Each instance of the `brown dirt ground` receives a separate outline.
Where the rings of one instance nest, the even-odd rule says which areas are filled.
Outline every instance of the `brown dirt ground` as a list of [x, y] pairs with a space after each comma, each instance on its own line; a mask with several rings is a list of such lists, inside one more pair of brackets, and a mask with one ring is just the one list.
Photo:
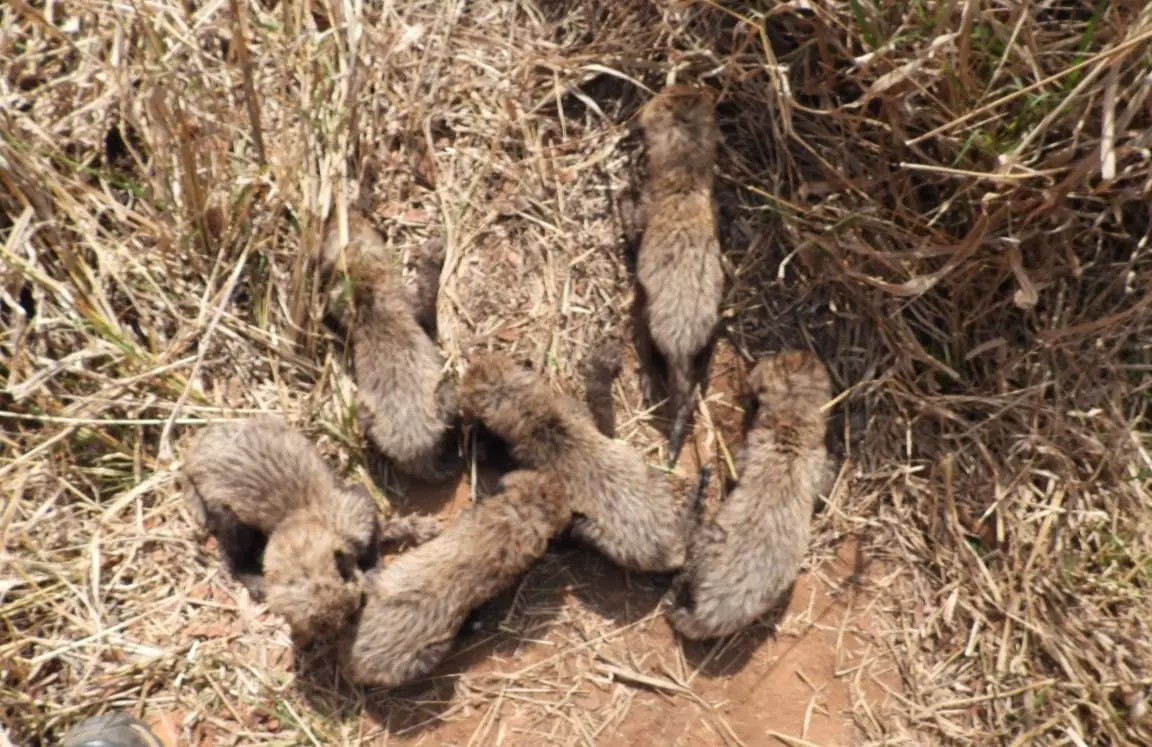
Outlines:
[[[824, 746], [853, 745], [854, 687], [869, 699], [871, 707], [884, 707], [884, 689], [871, 678], [886, 678], [882, 660], [877, 659], [868, 613], [869, 595], [845, 584], [852, 572], [855, 542], [841, 547], [835, 560], [800, 578], [778, 634], [773, 638], [765, 625], [718, 644], [680, 647], [662, 618], [648, 616], [597, 652], [594, 673], [585, 675], [570, 696], [581, 708], [608, 716], [612, 705], [625, 700], [630, 707], [619, 720], [605, 718], [603, 731], [595, 735], [595, 744], [618, 747], [654, 740], [663, 745], [788, 744], [787, 736]], [[646, 609], [657, 601], [657, 594], [646, 589], [638, 594], [621, 575], [607, 575], [595, 593], [598, 603], [627, 617], [629, 605]], [[514, 705], [503, 708], [493, 730], [503, 734], [502, 744], [533, 744], [542, 731], [517, 715]], [[468, 745], [481, 722], [478, 718], [455, 722], [432, 732], [431, 744]], [[548, 649], [535, 646], [537, 652], [515, 660], [487, 659], [471, 670], [496, 676], [514, 674], [535, 663]]]
[[[765, 623], [720, 643], [680, 645], [659, 612], [667, 580], [622, 572], [586, 549], [561, 542], [509, 593], [481, 613], [481, 628], [467, 635], [436, 677], [392, 694], [366, 695], [338, 682], [326, 657], [304, 655], [299, 667], [281, 635], [245, 658], [271, 668], [269, 679], [297, 683], [318, 712], [344, 712], [346, 726], [362, 744], [434, 744], [439, 745], [575, 743], [622, 746], [654, 739], [667, 745], [776, 744], [850, 745], [857, 741], [853, 720], [885, 707], [887, 692], [898, 681], [871, 624], [871, 581], [884, 575], [878, 564], [861, 565], [862, 550], [854, 537], [846, 537], [828, 557], [798, 579], [787, 611], [777, 619], [776, 633]], [[723, 475], [723, 450], [737, 450], [743, 413], [738, 404], [747, 365], [723, 342], [714, 359], [705, 415], [716, 428], [696, 427], [676, 473], [687, 491], [700, 462], [714, 462]], [[254, 606], [221, 574], [213, 586], [197, 592], [209, 601], [223, 603], [231, 596], [241, 610], [234, 623], [212, 619], [184, 630], [185, 636], [246, 636]], [[450, 519], [471, 502], [471, 481], [464, 476], [452, 487], [411, 491], [400, 511], [435, 511]], [[170, 745], [183, 715], [164, 712], [152, 721]], [[210, 724], [200, 722], [187, 737], [199, 746], [216, 742]], [[478, 475], [480, 493], [492, 490], [498, 475], [487, 471]], [[270, 713], [253, 711], [242, 720], [258, 719], [267, 730]], [[258, 613], [260, 627], [278, 626], [276, 618]], [[725, 481], [713, 480], [710, 490], [713, 501]]]

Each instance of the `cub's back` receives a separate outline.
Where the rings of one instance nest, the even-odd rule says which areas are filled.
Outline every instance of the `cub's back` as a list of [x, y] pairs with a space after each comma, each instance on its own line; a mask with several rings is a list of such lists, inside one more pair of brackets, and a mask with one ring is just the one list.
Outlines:
[[198, 436], [185, 457], [184, 473], [200, 499], [211, 508], [224, 507], [231, 509], [240, 521], [266, 532], [271, 531], [287, 512], [306, 505], [322, 505], [329, 499], [334, 488], [333, 478], [326, 464], [309, 441], [279, 418], [263, 416], [245, 422], [212, 425]]

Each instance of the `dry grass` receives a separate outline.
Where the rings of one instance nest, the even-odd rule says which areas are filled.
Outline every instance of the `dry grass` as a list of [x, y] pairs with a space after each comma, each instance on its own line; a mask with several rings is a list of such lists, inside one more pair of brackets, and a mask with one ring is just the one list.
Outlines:
[[[1152, 460], [1146, 411], [1152, 374], [1152, 252], [1150, 248], [1152, 8], [1129, 2], [795, 2], [757, 11], [742, 4], [422, 0], [399, 3], [116, 3], [11, 1], [0, 8], [0, 263], [3, 585], [0, 589], [0, 717], [17, 743], [43, 744], [80, 716], [114, 708], [176, 713], [187, 735], [236, 734], [236, 742], [358, 743], [385, 732], [419, 733], [427, 719], [483, 713], [467, 742], [513, 739], [500, 709], [515, 703], [521, 738], [589, 745], [629, 718], [630, 691], [618, 688], [594, 712], [570, 698], [572, 681], [608, 677], [664, 692], [688, 686], [594, 654], [607, 639], [652, 615], [616, 625], [553, 596], [514, 608], [510, 658], [545, 624], [561, 631], [556, 651], [508, 675], [462, 674], [439, 701], [393, 701], [374, 731], [357, 720], [364, 694], [295, 685], [283, 667], [286, 633], [221, 576], [213, 553], [194, 543], [173, 480], [184, 434], [201, 422], [268, 409], [285, 412], [350, 472], [365, 474], [345, 367], [318, 323], [321, 296], [308, 258], [340, 184], [359, 185], [334, 203], [367, 200], [392, 244], [405, 251], [436, 235], [448, 242], [440, 332], [454, 370], [477, 345], [514, 349], [570, 387], [588, 344], [619, 330], [629, 305], [619, 206], [636, 178], [637, 140], [628, 127], [638, 105], [674, 70], [723, 88], [720, 199], [732, 285], [728, 316], [733, 344], [753, 356], [791, 343], [819, 349], [845, 393], [834, 418], [848, 461], [833, 506], [818, 519], [817, 558], [848, 532], [862, 536], [891, 574], [877, 622], [900, 669], [903, 691], [890, 711], [859, 707], [857, 725], [872, 742], [1095, 744], [1148, 742], [1147, 699], [1152, 689]], [[658, 448], [631, 381], [621, 389], [621, 437]], [[532, 574], [534, 589], [566, 583], [554, 558]]]

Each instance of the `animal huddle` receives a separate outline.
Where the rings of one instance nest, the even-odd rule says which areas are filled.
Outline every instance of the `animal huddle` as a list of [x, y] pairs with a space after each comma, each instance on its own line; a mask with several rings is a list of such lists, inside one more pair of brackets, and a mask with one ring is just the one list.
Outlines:
[[[621, 368], [619, 348], [606, 342], [588, 355], [585, 403], [553, 390], [544, 378], [505, 355], [483, 354], [470, 360], [457, 387], [442, 375], [443, 360], [435, 339], [436, 299], [443, 254], [431, 247], [418, 260], [414, 284], [404, 280], [400, 261], [363, 216], [349, 214], [345, 242], [333, 217], [326, 226], [319, 259], [322, 271], [349, 287], [350, 310], [340, 316], [349, 327], [359, 424], [374, 446], [399, 470], [425, 483], [451, 479], [463, 469], [458, 436], [463, 424], [477, 424], [488, 438], [503, 446], [514, 464], [493, 495], [481, 499], [444, 528], [432, 515], [381, 519], [367, 490], [340, 482], [307, 438], [273, 415], [210, 426], [198, 434], [184, 455], [183, 481], [188, 504], [217, 542], [233, 576], [288, 622], [296, 642], [335, 639], [342, 671], [356, 684], [395, 687], [428, 674], [447, 656], [471, 611], [508, 588], [544, 554], [551, 539], [565, 533], [627, 570], [676, 573], [667, 597], [666, 618], [687, 639], [728, 636], [754, 622], [784, 599], [803, 562], [815, 500], [831, 479], [823, 409], [832, 396], [827, 372], [815, 354], [791, 349], [759, 361], [749, 375], [755, 397], [745, 441], [736, 458], [737, 482], [721, 505], [710, 511], [704, 496], [711, 469], [702, 468], [694, 494], [678, 501], [666, 472], [648, 465], [640, 452], [615, 436], [611, 386]], [[706, 375], [719, 317], [723, 280], [712, 200], [712, 168], [719, 137], [711, 94], [685, 86], [669, 86], [641, 112], [650, 165], [646, 226], [637, 263], [637, 346], [644, 397], [653, 403], [662, 378], [670, 408], [669, 452], [674, 463]], [[401, 540], [414, 546], [383, 565], [379, 563], [384, 544]]]

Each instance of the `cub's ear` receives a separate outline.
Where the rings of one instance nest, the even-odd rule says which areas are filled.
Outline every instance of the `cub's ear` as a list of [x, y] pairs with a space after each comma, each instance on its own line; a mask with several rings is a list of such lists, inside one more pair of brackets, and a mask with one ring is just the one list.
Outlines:
[[678, 582], [674, 582], [667, 595], [672, 599], [674, 606], [682, 608], [691, 612], [695, 611], [695, 601], [691, 584], [681, 580]]
[[346, 582], [354, 580], [357, 565], [356, 559], [348, 553], [337, 549], [334, 553], [334, 558], [337, 570], [341, 577]]

